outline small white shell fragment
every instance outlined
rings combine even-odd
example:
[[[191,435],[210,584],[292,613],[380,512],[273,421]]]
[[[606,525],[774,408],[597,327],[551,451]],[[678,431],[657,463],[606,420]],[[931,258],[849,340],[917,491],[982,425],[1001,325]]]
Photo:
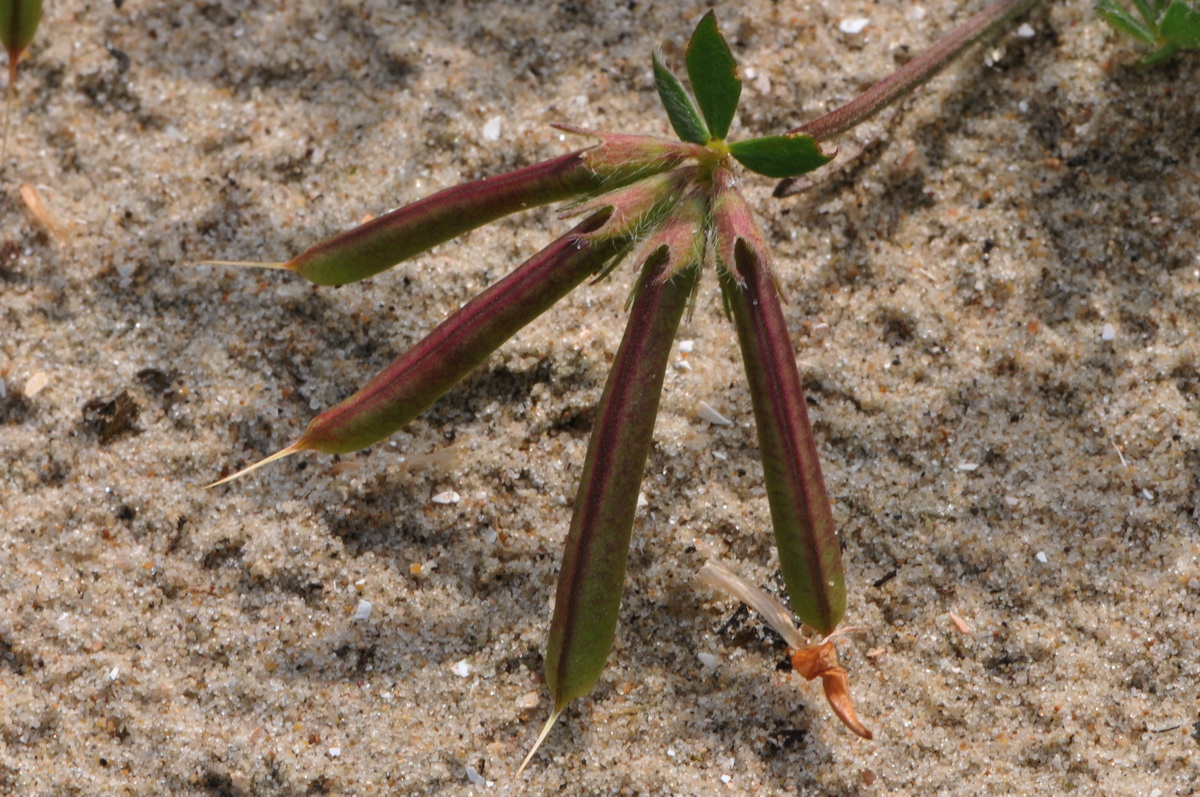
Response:
[[[132,277],[139,267],[139,263],[127,261],[123,261],[115,264],[115,269],[120,277],[124,280],[127,280]]]
[[[540,700],[539,693],[536,691],[531,691],[516,700],[516,706],[519,708],[529,709],[534,708],[539,704]]]
[[[467,678],[470,674],[470,666],[466,659],[462,659],[452,665],[452,671],[461,678]]]
[[[467,766],[465,771],[467,779],[469,780],[472,785],[481,786],[486,785],[486,781],[474,767]]]
[[[119,676],[119,666],[114,666],[106,675],[107,680],[111,682],[115,682]]]
[[[1004,496],[1004,501],[1007,506],[1011,508],[1017,507],[1020,503],[1020,499],[1016,497],[1011,495]]]
[[[1111,341],[1115,339],[1115,330],[1112,324],[1105,324],[1102,329],[1101,338],[1104,341]]]
[[[483,537],[485,542],[489,544],[495,543],[498,537],[497,532],[489,526],[485,531]]]
[[[689,339],[687,340],[683,340],[679,342],[679,349],[681,353],[686,354],[691,353],[694,348],[694,340]]]
[[[870,19],[863,17],[852,17],[843,19],[838,24],[839,30],[843,33],[851,36],[860,34],[869,25]]]
[[[1146,500],[1153,500],[1154,496],[1153,492],[1146,488],[1142,488],[1142,493]]]
[[[38,371],[32,375],[26,383],[24,389],[24,393],[27,398],[32,398],[42,391],[49,384],[49,375],[44,371]]]
[[[340,747],[330,747],[327,752],[330,758],[336,758],[340,757],[342,751]]]
[[[353,615],[353,620],[358,621],[365,621],[369,619],[373,610],[373,604],[369,601],[360,599]]]
[[[455,504],[461,501],[461,496],[456,492],[452,490],[448,490],[434,495],[431,499],[433,503],[446,505],[449,504]]]
[[[683,371],[688,372],[692,370],[691,364],[687,360],[679,359],[672,363],[673,367],[678,371]]]
[[[718,657],[712,653],[704,652],[698,652],[697,656],[701,663],[703,665],[707,668],[712,668],[716,667],[719,661]]]
[[[648,500],[643,490],[638,495],[636,503],[636,508],[640,509],[648,505]]]
[[[720,775],[720,779],[724,784],[728,785],[732,780],[731,776],[727,775]]]
[[[700,418],[714,425],[733,426],[733,421],[719,413],[718,411],[706,402],[699,401],[697,413]]]
[[[964,461],[959,463],[957,467],[960,470],[968,472],[973,472],[979,468],[979,464]]]
[[[488,120],[484,125],[481,132],[484,140],[489,141],[498,141],[501,134],[502,117],[496,116]]]
[[[1048,562],[1048,557],[1044,551],[1040,551],[1035,554],[1035,558],[1040,562],[1044,564]]]
[[[1027,39],[1032,38],[1037,34],[1035,30],[1029,23],[1022,23],[1018,28],[1016,32],[1016,36]]]

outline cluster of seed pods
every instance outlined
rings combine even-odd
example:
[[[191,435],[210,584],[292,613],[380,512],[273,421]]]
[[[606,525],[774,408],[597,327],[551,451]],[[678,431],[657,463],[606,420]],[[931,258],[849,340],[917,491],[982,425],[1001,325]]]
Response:
[[[629,256],[640,270],[630,300],[629,321],[600,402],[566,541],[545,659],[545,675],[555,703],[550,725],[572,699],[588,694],[598,681],[615,635],[633,522],[665,373],[677,328],[691,301],[704,263],[715,263],[727,310],[737,330],[751,393],[781,569],[794,606],[803,621],[825,635],[835,631],[846,605],[840,550],[805,407],[804,396],[764,240],[736,183],[733,161],[776,178],[803,173],[830,160],[809,136],[800,134],[726,144],[742,87],[730,52],[711,13],[700,22],[687,51],[687,67],[699,109],[675,76],[654,56],[655,77],[679,140],[565,130],[598,138],[598,145],[503,175],[453,187],[322,242],[288,262],[269,265],[295,272],[316,284],[343,284],[369,277],[442,242],[508,214],[557,201],[573,200],[563,215],[583,218],[576,226],[457,311],[352,396],[313,419],[296,442],[217,485],[280,457],[304,450],[338,454],[365,448],[391,435],[429,407],[505,341],[584,280],[604,275]]]
[[[636,505],[672,342],[706,264],[715,267],[727,312],[736,329],[749,385],[781,573],[796,615],[825,638],[808,646],[782,607],[726,572],[706,568],[708,581],[756,605],[794,648],[793,665],[806,679],[821,678],[833,710],[854,733],[871,738],[850,706],[847,672],[838,665],[831,638],[846,612],[846,595],[840,549],[769,254],[752,212],[737,188],[736,164],[771,178],[793,178],[830,161],[817,142],[850,128],[932,75],[966,46],[1025,10],[1034,0],[998,0],[849,105],[783,135],[726,142],[742,90],[735,63],[711,12],[699,22],[685,55],[692,95],[655,54],[653,65],[656,84],[678,140],[562,129],[600,139],[597,145],[509,173],[450,188],[319,243],[290,261],[258,265],[290,270],[319,285],[338,285],[364,279],[452,238],[507,215],[555,202],[571,201],[563,217],[582,217],[575,227],[458,310],[357,392],[314,418],[294,444],[216,483],[225,483],[273,460],[301,451],[341,454],[365,448],[389,436],[423,412],[518,331],[583,281],[604,276],[631,255],[639,268],[629,307],[630,318],[599,405],[564,550],[545,659],[545,676],[555,704],[538,744],[570,701],[590,693],[599,678],[614,639]]]

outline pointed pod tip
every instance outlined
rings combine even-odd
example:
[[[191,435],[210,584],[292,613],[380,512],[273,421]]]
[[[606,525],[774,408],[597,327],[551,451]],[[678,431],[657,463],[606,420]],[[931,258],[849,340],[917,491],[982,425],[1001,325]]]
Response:
[[[516,783],[528,765],[551,731],[567,704],[564,703],[557,706],[547,720],[529,752],[513,776],[512,780]]]
[[[208,259],[188,262],[183,264],[184,267],[211,266],[226,266],[249,267],[283,270],[294,270],[289,262],[265,262],[251,261],[217,260]]]
[[[306,449],[302,442],[297,442],[228,476],[206,485],[204,489],[211,489],[226,484],[244,476],[270,463]]]

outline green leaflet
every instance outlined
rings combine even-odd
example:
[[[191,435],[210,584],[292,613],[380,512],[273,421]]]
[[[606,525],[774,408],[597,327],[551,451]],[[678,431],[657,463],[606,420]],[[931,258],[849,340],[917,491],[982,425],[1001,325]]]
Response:
[[[657,50],[652,57],[656,86],[673,128],[681,140],[703,146],[707,144],[710,138],[709,131],[691,99],[676,75],[663,64]]]
[[[809,135],[783,135],[766,137],[731,143],[729,147],[733,157],[749,170],[773,178],[784,178],[797,176],[816,169],[832,160],[832,156],[827,156]]]
[[[1167,9],[1161,21],[1160,29],[1163,37],[1171,43],[1181,47],[1192,49],[1200,49],[1200,9],[1193,8],[1183,0],[1174,0]]]
[[[1113,28],[1130,36],[1151,45],[1157,43],[1154,33],[1122,6],[1118,4],[1113,0],[1103,0],[1094,10]]]
[[[737,72],[737,66],[727,43],[718,30],[714,12],[709,11],[698,24],[689,43],[686,54],[686,66],[691,85],[713,138],[717,140],[724,140],[727,136],[739,102],[742,84]]]
[[[1180,49],[1200,49],[1200,7],[1185,0],[1133,0],[1141,19],[1137,18],[1126,8],[1115,0],[1101,0],[1094,9],[1112,28],[1141,42],[1159,48],[1142,59],[1141,65],[1146,66],[1156,63],[1172,55]]]

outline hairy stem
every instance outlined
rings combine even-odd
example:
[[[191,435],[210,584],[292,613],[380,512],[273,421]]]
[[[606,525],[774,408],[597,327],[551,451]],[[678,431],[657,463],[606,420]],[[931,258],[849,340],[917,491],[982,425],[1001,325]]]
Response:
[[[906,95],[931,78],[975,42],[1003,26],[1035,4],[1039,0],[996,0],[888,77],[876,84],[847,104],[827,114],[791,130],[788,134],[805,134],[820,142],[834,137],[862,123],[896,100]]]

